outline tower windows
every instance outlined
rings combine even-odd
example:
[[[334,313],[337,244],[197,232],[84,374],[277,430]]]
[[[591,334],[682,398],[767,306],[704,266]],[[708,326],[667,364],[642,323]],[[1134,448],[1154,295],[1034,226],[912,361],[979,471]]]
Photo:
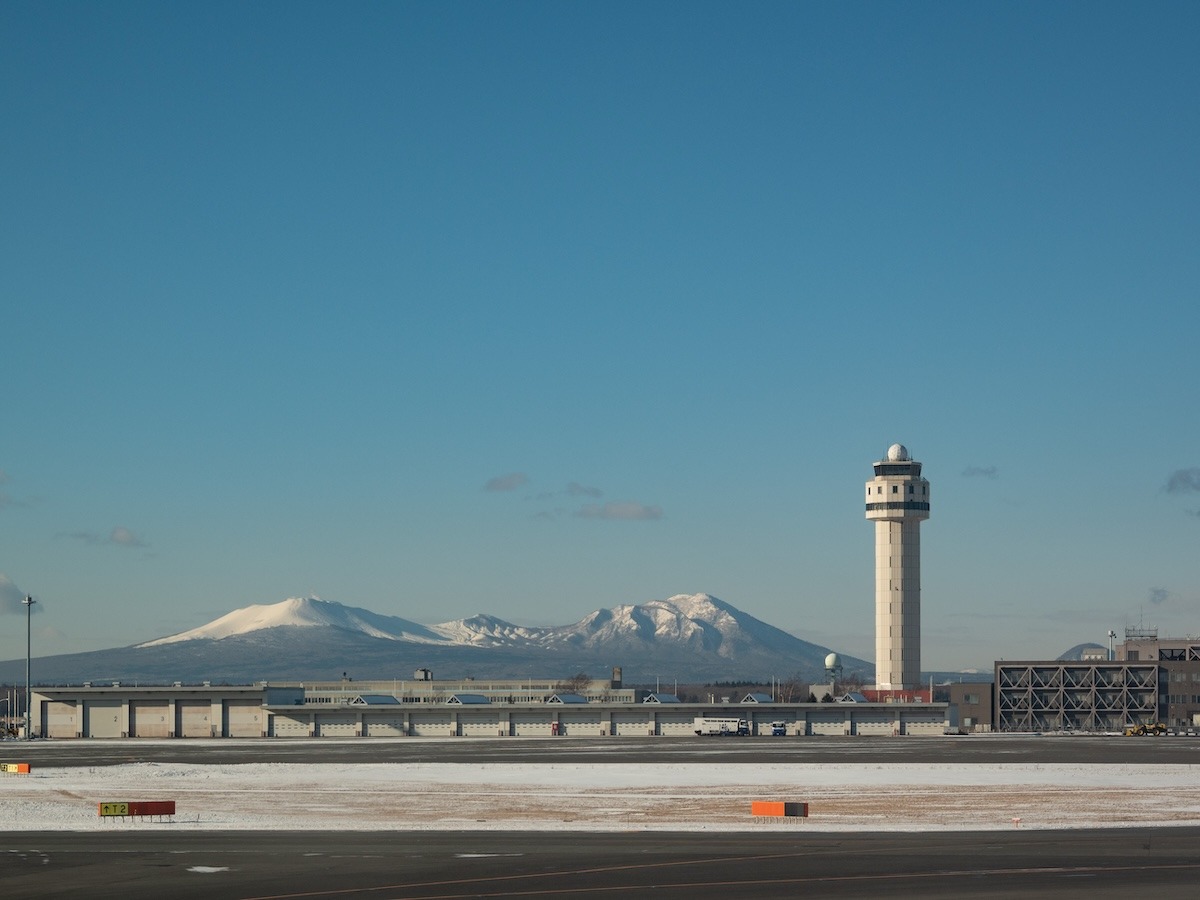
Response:
[[[892,493],[896,495],[899,491],[898,490],[898,485],[892,485]]]

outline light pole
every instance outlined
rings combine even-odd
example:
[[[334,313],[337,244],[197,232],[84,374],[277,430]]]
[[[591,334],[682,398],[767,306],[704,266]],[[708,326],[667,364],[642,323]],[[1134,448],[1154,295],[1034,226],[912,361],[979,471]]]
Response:
[[[1110,629],[1108,632],[1109,643],[1108,660],[1113,661],[1113,642],[1116,636],[1115,630]]]
[[[31,740],[31,710],[30,706],[31,698],[30,664],[31,656],[31,614],[33,605],[36,601],[30,596],[26,596],[23,602],[27,609],[27,650],[26,673],[26,691],[24,716],[25,728],[25,740]]]

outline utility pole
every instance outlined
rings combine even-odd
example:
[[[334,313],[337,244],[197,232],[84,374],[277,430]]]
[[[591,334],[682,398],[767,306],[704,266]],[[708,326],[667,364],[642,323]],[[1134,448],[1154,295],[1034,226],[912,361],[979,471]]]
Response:
[[[35,600],[28,594],[22,602],[27,607],[27,649],[26,672],[26,691],[24,717],[25,729],[25,740],[31,740],[31,685],[30,672],[31,650],[31,613]]]

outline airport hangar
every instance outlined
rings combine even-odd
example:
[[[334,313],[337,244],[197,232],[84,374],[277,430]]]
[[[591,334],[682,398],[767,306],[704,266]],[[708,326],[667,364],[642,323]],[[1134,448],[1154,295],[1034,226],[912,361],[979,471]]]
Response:
[[[631,689],[600,679],[572,694],[554,683],[523,679],[510,681],[396,681],[234,685],[98,685],[39,687],[31,693],[32,734],[43,738],[337,737],[672,736],[694,736],[693,719],[701,716],[745,719],[751,735],[772,735],[773,723],[784,722],[787,735],[943,735],[950,725],[948,704],[921,702],[860,702],[853,695],[834,703],[777,703],[767,694],[750,694],[741,699],[713,697],[709,703],[681,703],[674,695]]]

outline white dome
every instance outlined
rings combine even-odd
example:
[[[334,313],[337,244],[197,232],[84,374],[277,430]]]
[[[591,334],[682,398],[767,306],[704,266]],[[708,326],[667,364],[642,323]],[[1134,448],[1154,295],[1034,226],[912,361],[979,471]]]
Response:
[[[890,446],[887,452],[887,459],[890,461],[908,461],[910,458],[907,448],[902,444],[897,443]]]
[[[825,658],[825,668],[830,669],[841,667],[841,661],[840,656],[836,653],[830,653]]]

